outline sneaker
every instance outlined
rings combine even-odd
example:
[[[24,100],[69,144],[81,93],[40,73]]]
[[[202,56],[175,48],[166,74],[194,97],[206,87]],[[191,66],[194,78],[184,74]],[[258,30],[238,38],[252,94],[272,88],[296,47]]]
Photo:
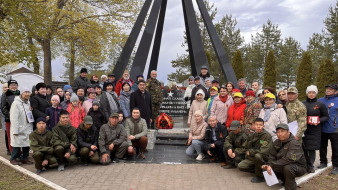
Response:
[[[229,165],[227,165],[222,168],[226,169],[230,169],[235,168],[237,167],[233,164]]]
[[[251,180],[252,183],[260,183],[265,181],[265,179],[260,177],[255,176],[255,178],[254,176]]]
[[[318,169],[326,168],[327,166],[327,164],[321,163],[318,167]]]
[[[198,155],[196,159],[197,160],[201,161],[202,160],[205,158],[205,155],[202,153]]]
[[[10,160],[10,163],[13,165],[20,165],[21,163],[14,159],[15,160]]]
[[[26,164],[29,165],[33,164],[32,160],[31,162],[28,158],[26,159],[21,161],[22,164]]]
[[[309,173],[315,173],[315,172],[314,168],[310,168],[306,171]]]
[[[65,165],[63,164],[62,164],[58,166],[58,171],[64,171],[64,169]]]
[[[331,170],[331,174],[335,175],[338,174],[338,167],[333,167],[332,172]]]
[[[37,168],[36,174],[38,175],[42,173],[42,170],[38,169]]]

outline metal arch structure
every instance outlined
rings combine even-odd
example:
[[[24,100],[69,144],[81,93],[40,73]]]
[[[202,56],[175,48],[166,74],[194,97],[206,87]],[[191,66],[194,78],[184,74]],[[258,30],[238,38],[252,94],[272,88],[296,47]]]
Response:
[[[155,36],[148,72],[148,78],[150,75],[151,70],[157,70],[160,49],[164,23],[166,14],[167,2],[169,0],[146,0],[141,10],[124,47],[116,64],[113,71],[117,78],[121,78],[123,73],[127,66],[134,47],[143,25],[149,9],[151,8],[149,16],[137,50],[134,58],[130,72],[130,78],[135,79],[137,75],[144,73],[145,68],[153,39]],[[198,72],[202,66],[209,66],[200,33],[192,0],[182,0],[182,4],[187,38],[192,74],[194,76],[198,75]],[[201,0],[196,0],[198,7],[211,40],[217,58],[227,81],[232,82],[237,86],[237,79],[221,41],[218,35],[206,8],[205,3]]]

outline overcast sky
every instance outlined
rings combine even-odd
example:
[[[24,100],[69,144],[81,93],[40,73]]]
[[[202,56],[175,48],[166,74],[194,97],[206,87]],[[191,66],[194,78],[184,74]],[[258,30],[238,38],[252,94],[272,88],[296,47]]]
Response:
[[[274,25],[277,23],[282,32],[282,39],[291,36],[300,42],[303,49],[306,49],[310,37],[316,32],[321,32],[324,26],[323,21],[328,14],[328,8],[335,5],[335,0],[247,0],[210,0],[217,8],[218,13],[216,17],[215,22],[219,21],[225,14],[231,14],[238,22],[237,26],[241,31],[241,35],[245,38],[245,43],[249,43],[251,39],[251,35],[254,35],[262,30],[262,26],[270,19]],[[171,65],[171,60],[176,59],[178,55],[185,53],[184,49],[181,45],[183,41],[183,36],[185,29],[181,0],[168,0],[168,2],[161,48],[159,59],[158,72],[158,79],[165,82],[167,81],[167,75],[175,71]],[[53,61],[53,75],[54,79],[59,79],[59,75],[65,70],[59,67],[65,60],[59,58]],[[195,11],[199,10],[195,3]]]

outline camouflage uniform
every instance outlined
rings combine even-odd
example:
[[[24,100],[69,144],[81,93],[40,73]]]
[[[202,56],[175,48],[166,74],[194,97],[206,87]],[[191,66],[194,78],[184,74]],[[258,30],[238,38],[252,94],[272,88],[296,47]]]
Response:
[[[272,146],[272,138],[270,134],[264,129],[261,133],[256,133],[250,134],[245,143],[245,147],[247,151],[248,153],[249,151],[249,157],[246,153],[245,158],[246,156],[245,160],[241,161],[238,165],[239,170],[249,172],[254,171],[256,176],[262,178],[263,176],[261,167],[268,159],[269,151]]]
[[[227,166],[228,165],[232,165],[230,166],[236,165],[245,159],[245,149],[244,144],[247,138],[247,134],[242,131],[236,135],[232,130],[229,135],[226,137],[223,148],[223,152],[226,159]],[[233,159],[229,157],[228,152],[229,149],[233,149],[232,150],[235,154],[235,158],[233,158]]]
[[[160,107],[163,100],[163,96],[161,88],[161,84],[158,80],[153,78],[149,78],[146,82],[146,90],[151,94],[152,100],[152,107],[153,113],[152,118],[151,118],[153,122],[152,127],[156,120],[159,113]]]
[[[304,104],[297,99],[292,102],[287,102],[286,106],[287,112],[287,117],[288,123],[290,123],[297,120],[298,126],[298,130],[296,135],[294,136],[298,137],[300,143],[302,143],[302,137],[307,128],[307,120],[306,122],[307,114],[307,110]]]

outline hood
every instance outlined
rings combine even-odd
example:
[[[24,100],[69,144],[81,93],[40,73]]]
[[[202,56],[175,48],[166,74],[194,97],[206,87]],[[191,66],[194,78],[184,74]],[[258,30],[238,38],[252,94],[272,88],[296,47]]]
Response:
[[[204,100],[205,96],[205,94],[203,90],[202,89],[198,89],[198,91],[197,91],[195,96],[197,96],[197,94],[202,94]]]

